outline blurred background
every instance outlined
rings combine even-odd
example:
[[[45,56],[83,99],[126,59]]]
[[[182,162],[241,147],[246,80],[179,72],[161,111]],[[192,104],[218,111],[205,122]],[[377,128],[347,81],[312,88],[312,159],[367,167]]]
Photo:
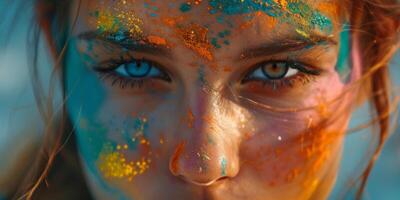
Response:
[[[23,14],[12,11],[22,12],[14,6],[7,5],[1,0],[0,5],[0,11],[9,11],[0,15],[2,22],[0,22],[0,38],[1,43],[0,48],[0,200],[4,199],[4,194],[16,187],[19,179],[23,176],[20,172],[27,168],[32,161],[31,152],[35,152],[37,144],[40,140],[43,127],[33,96],[26,42],[28,37],[28,29],[32,19],[29,5],[22,10]],[[366,191],[365,199],[394,200],[400,200],[400,128],[396,129],[390,137],[371,174]],[[336,187],[330,199],[337,199],[348,185],[348,178],[351,174],[360,170],[359,162],[362,162],[362,156],[368,146],[369,131],[368,129],[347,136],[341,170]],[[400,54],[397,53],[391,64],[391,75],[396,87],[400,86]],[[368,121],[368,106],[364,105],[352,117],[351,126],[356,126],[363,122]],[[48,81],[49,75],[50,63],[44,50],[42,50],[41,62],[43,81]],[[13,18],[15,12],[20,16],[17,20]],[[41,49],[46,48],[41,45]]]

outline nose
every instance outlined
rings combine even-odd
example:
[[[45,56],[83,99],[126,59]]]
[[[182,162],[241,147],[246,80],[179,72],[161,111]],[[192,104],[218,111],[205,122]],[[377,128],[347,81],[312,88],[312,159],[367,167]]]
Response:
[[[186,135],[186,139],[177,144],[170,159],[170,169],[171,173],[189,183],[201,186],[209,186],[223,179],[235,177],[239,170],[238,147],[238,141],[235,127],[232,124],[231,115],[224,115],[219,105],[213,104],[211,100],[206,100],[203,96],[194,100],[196,109],[194,109],[190,115],[193,120],[193,126],[184,126],[182,134]]]

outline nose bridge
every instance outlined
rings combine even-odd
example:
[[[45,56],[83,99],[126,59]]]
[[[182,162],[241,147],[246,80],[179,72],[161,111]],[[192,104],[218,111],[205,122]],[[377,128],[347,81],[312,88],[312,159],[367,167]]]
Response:
[[[177,149],[171,159],[171,170],[174,175],[181,176],[186,180],[190,182],[202,185],[206,184],[210,184],[223,177],[229,176],[233,176],[237,173],[233,169],[238,159],[234,158],[236,155],[231,148],[235,149],[232,140],[224,140],[225,135],[230,133],[223,131],[225,116],[221,116],[218,104],[218,97],[208,91],[203,89],[199,89],[196,94],[190,94],[191,99],[188,99],[189,112],[188,116],[192,122],[192,126],[184,126],[181,131],[183,131],[186,139],[184,142],[177,146]]]

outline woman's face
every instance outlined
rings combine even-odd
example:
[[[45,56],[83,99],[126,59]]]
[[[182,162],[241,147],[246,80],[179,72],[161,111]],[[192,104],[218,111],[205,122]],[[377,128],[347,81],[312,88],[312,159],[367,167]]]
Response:
[[[348,67],[348,35],[342,31],[343,24],[337,2],[333,0],[262,0],[208,0],[175,1],[147,0],[82,0],[81,4],[75,3],[71,19],[77,18],[68,47],[65,85],[68,113],[74,125],[81,159],[92,194],[99,199],[263,199],[323,199],[328,195],[335,181],[344,132],[348,122],[350,97],[343,95],[335,101],[348,85],[349,72],[357,66]]]

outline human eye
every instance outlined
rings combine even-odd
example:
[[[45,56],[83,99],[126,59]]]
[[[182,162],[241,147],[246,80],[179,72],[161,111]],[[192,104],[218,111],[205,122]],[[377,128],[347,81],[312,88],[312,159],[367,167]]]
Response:
[[[298,62],[292,61],[265,61],[255,65],[250,72],[247,73],[242,81],[242,84],[245,84],[249,82],[260,82],[264,85],[268,84],[273,86],[273,89],[278,89],[279,87],[292,86],[296,83],[294,82],[300,80],[304,83],[308,80],[309,76],[316,76],[320,74],[320,71],[316,69],[312,69],[304,64]]]
[[[131,58],[127,60],[120,58],[122,59],[108,61],[104,63],[100,66],[94,69],[102,75],[102,78],[106,79],[111,78],[112,80],[111,85],[119,84],[121,88],[131,87],[135,87],[140,88],[148,82],[156,80],[165,82],[169,83],[171,80],[167,72],[163,69],[161,65],[155,62],[145,59],[137,59]]]

